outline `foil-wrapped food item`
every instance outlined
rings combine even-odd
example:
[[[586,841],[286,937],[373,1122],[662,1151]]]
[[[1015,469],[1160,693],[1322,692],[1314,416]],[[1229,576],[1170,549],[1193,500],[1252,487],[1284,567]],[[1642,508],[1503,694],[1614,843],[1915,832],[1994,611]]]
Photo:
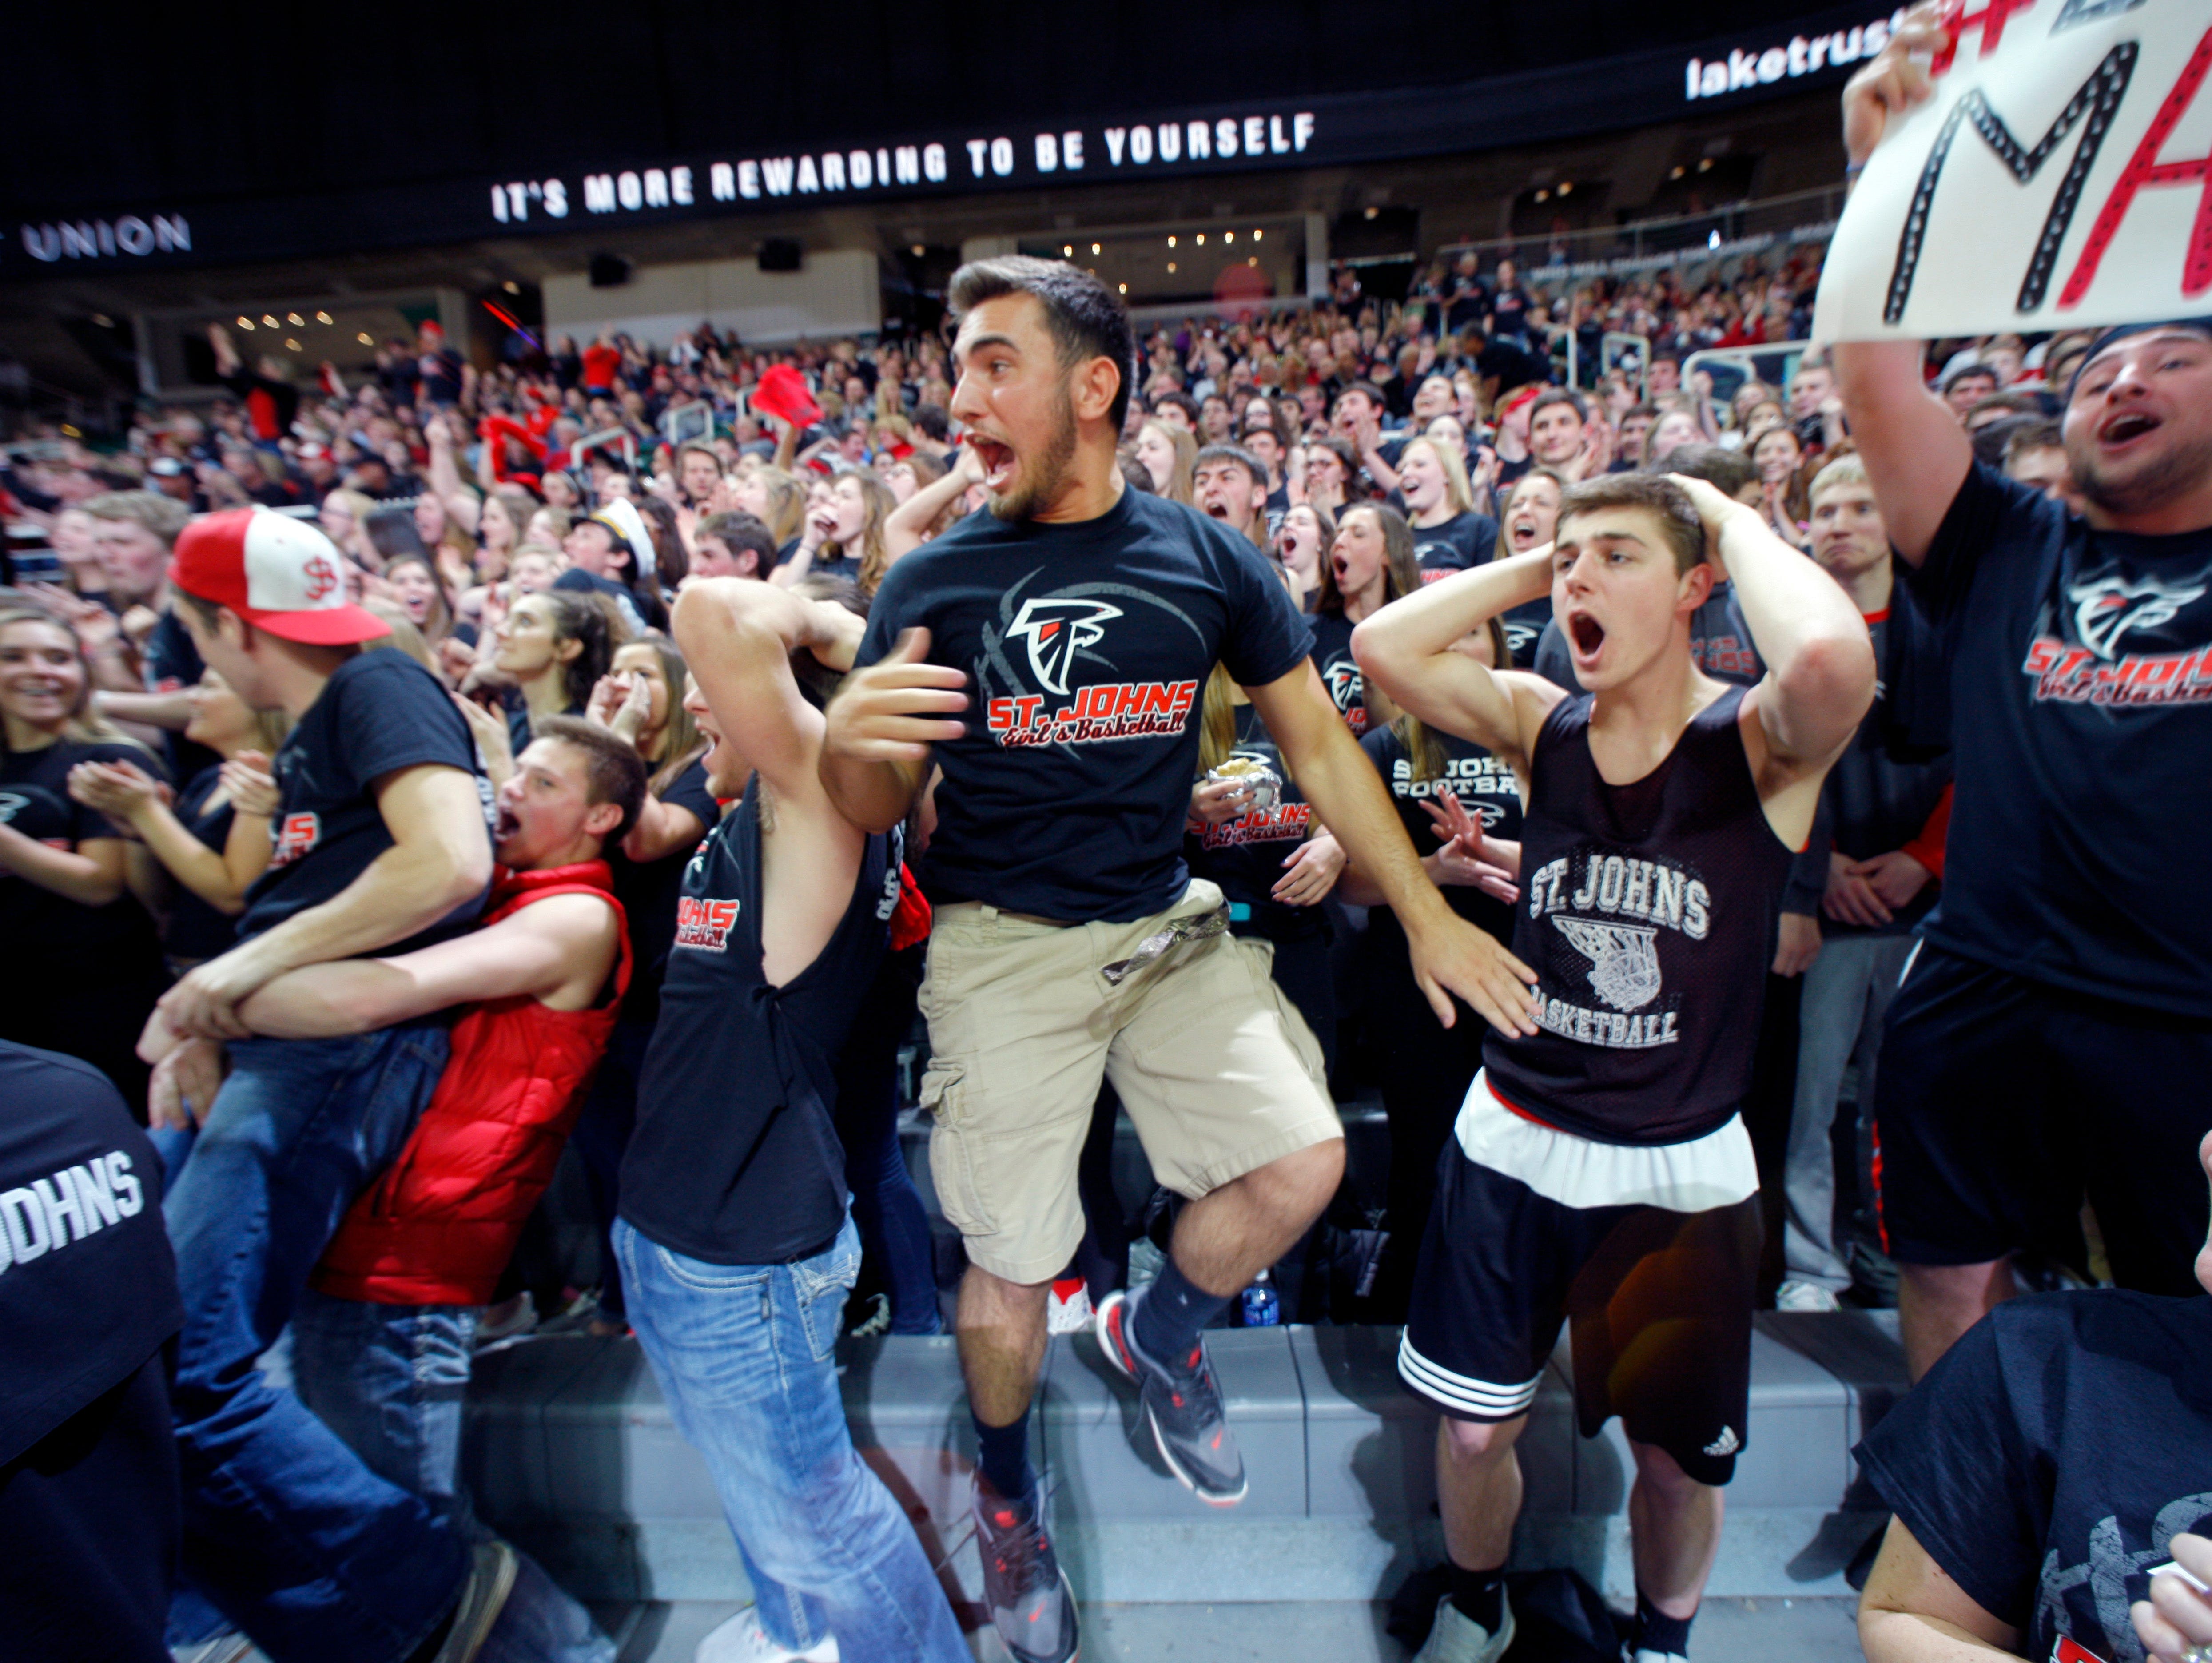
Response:
[[[1249,756],[1233,755],[1207,774],[1210,782],[1232,782],[1248,786],[1250,795],[1245,812],[1271,811],[1281,802],[1282,780],[1264,761]]]

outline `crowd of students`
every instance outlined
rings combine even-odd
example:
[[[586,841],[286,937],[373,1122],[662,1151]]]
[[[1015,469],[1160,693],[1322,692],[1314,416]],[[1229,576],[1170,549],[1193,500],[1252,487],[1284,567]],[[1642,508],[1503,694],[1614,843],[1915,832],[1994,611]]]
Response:
[[[0,1308],[86,1366],[60,1381],[13,1363],[0,1483],[26,1556],[1,1585],[51,1656],[451,1660],[612,1656],[583,1608],[474,1516],[457,1466],[472,1349],[543,1319],[635,1336],[715,1482],[758,1597],[701,1659],[967,1655],[908,1521],[852,1448],[830,1359],[847,1328],[935,1333],[946,1321],[928,1215],[901,1153],[902,1047],[921,1040],[935,1196],[968,1260],[952,1314],[973,1414],[987,1608],[1023,1663],[1074,1656],[1079,1628],[1030,1464],[1030,1406],[1047,1331],[1091,1322],[1173,1476],[1206,1502],[1234,1505],[1246,1478],[1201,1335],[1236,1318],[1403,1322],[1401,1373],[1442,1415],[1437,1456],[1449,1564],[1425,1660],[1497,1663],[1515,1634],[1502,1576],[1521,1491],[1513,1441],[1563,1326],[1586,1431],[1620,1414],[1632,1441],[1638,1663],[1684,1658],[1747,1421],[1751,1313],[1897,1302],[1916,1391],[1862,1456],[1893,1512],[1862,1619],[1869,1657],[2159,1654],[2212,1642],[2212,1611],[2154,1562],[2212,1572],[2172,1454],[2206,1448],[2197,1284],[2212,897],[2194,873],[2212,546],[2212,325],[1802,353],[1785,387],[1682,385],[1683,351],[1802,335],[1813,273],[1795,267],[1683,294],[1664,279],[1548,299],[1462,258],[1408,300],[1134,334],[1095,278],[1024,258],[963,267],[951,295],[957,337],[761,355],[702,329],[654,353],[623,337],[484,370],[427,326],[362,385],[303,391],[214,332],[234,403],[149,414],[118,457],[57,443],[1,480],[59,568],[0,592],[0,1061],[23,1108],[0,1141]],[[1650,356],[1580,390],[1549,379],[1553,314],[1650,337]],[[1373,1089],[1389,1126],[1388,1173],[1347,1172],[1336,1102]],[[1168,1205],[1132,1215],[1107,1169],[1126,1113]],[[2143,1448],[2090,1430],[2102,1403],[2142,1401],[2162,1429]],[[1878,115],[1913,96],[1892,76],[1913,29],[1849,94]],[[584,1170],[588,1217],[545,1210],[564,1149]],[[577,1298],[558,1231],[596,1237],[597,1288]],[[69,1542],[128,1500],[142,1539]],[[700,404],[705,435],[669,445],[658,424]],[[254,1366],[289,1331],[295,1385]]]

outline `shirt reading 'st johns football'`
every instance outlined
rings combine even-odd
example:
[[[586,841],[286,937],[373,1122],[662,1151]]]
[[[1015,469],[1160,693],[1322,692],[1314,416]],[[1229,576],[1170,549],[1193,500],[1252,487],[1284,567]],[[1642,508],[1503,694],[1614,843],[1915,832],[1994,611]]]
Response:
[[[1072,525],[1005,521],[980,512],[894,565],[875,600],[858,663],[877,662],[910,627],[930,630],[929,659],[969,676],[964,736],[933,748],[943,773],[927,869],[934,898],[985,901],[1006,910],[1068,921],[1135,921],[1173,905],[1186,883],[1181,840],[1195,768],[1201,688],[1217,661],[1243,686],[1266,685],[1301,667],[1310,636],[1282,583],[1249,542],[1189,507],[1127,489],[1105,515]]]

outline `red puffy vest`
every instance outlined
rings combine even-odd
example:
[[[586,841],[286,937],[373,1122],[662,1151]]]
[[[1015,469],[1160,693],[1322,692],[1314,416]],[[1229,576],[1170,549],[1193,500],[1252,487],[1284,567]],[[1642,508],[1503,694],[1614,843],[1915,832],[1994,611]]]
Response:
[[[614,974],[607,996],[585,1011],[557,1011],[526,995],[469,1005],[453,1027],[450,1059],[431,1101],[398,1157],[356,1199],[313,1272],[312,1285],[329,1296],[382,1304],[488,1304],[527,1217],[549,1184],[610,1035],[632,968],[627,924],[604,860],[542,871],[497,872],[485,925],[489,927],[534,901],[562,894],[598,894],[614,907],[621,932]]]

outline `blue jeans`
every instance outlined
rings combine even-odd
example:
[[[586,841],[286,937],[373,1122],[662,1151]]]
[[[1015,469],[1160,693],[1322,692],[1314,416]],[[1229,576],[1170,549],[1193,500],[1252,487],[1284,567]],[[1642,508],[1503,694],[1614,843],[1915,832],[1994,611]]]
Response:
[[[971,1655],[908,1520],[853,1448],[831,1357],[860,1256],[857,1232],[849,1217],[834,1244],[820,1255],[787,1265],[726,1267],[673,1253],[618,1219],[613,1229],[633,1326],[652,1363],[678,1429],[707,1460],[756,1594],[763,1630],[779,1646],[805,1651],[834,1634],[846,1663],[969,1663]]]
[[[421,1497],[380,1476],[293,1393],[270,1386],[253,1365],[292,1318],[309,1274],[356,1196],[400,1150],[435,1086],[448,1054],[444,1028],[417,1023],[343,1040],[238,1041],[230,1047],[231,1071],[163,1205],[177,1259],[185,1314],[173,1399],[184,1474],[185,1572],[276,1663],[392,1663],[409,1655],[458,1600],[471,1562],[467,1539]]]

